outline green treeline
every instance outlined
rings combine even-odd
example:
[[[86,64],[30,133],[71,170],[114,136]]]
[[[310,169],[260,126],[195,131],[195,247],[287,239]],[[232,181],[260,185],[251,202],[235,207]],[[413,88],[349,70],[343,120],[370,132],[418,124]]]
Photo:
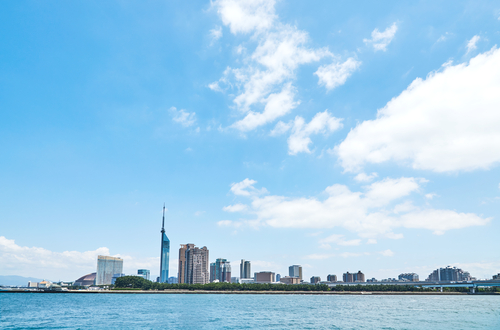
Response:
[[[308,284],[297,284],[293,285],[277,284],[270,284],[248,283],[241,284],[235,283],[222,283],[194,284],[173,284],[153,282],[137,276],[125,276],[117,279],[116,280],[114,289],[130,289],[153,290],[197,290],[230,291],[346,291],[397,292],[420,292],[437,291],[433,289],[417,287],[408,285],[393,285],[389,284],[373,285],[339,285],[331,287],[325,284],[318,284],[314,285]],[[469,288],[443,288],[443,292],[470,292]],[[500,288],[493,288],[492,290],[484,289],[477,290],[477,292],[491,292],[500,291]]]

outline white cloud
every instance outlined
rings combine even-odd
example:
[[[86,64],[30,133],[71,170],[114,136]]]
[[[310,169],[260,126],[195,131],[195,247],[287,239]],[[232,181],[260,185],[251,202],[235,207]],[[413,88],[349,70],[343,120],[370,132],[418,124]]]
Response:
[[[222,30],[222,26],[221,28],[220,26],[215,28],[211,30],[210,31],[210,35],[212,39],[211,44],[221,38],[223,34]]]
[[[54,252],[41,247],[30,247],[17,245],[14,240],[8,239],[4,236],[0,236],[0,273],[7,274],[45,278],[51,280],[75,280],[79,277],[96,271],[98,255],[110,255],[110,250],[106,247],[101,247],[95,250],[82,252],[74,251]],[[118,254],[113,256],[124,258],[124,270],[128,273],[135,273],[137,269],[142,268],[152,269],[159,264],[159,258],[146,258],[141,260],[128,256],[122,256]]]
[[[223,207],[223,211],[230,212],[239,212],[243,211],[247,209],[247,205],[239,203],[237,204],[231,205]]]
[[[345,62],[341,63],[332,63],[328,65],[321,66],[314,74],[318,76],[319,80],[318,85],[325,85],[326,89],[329,91],[345,83],[348,77],[350,77],[355,70],[360,66],[361,62],[357,61],[353,58],[348,58]]]
[[[344,239],[344,235],[335,234],[330,236],[323,239],[320,239],[319,242],[321,244],[328,244],[333,243],[342,246],[357,246],[361,244],[361,239],[346,240]]]
[[[354,177],[354,180],[358,182],[369,182],[373,180],[374,178],[378,177],[378,174],[374,172],[369,175],[363,172],[361,172]]]
[[[427,193],[429,194],[425,194],[425,198],[430,199],[432,199],[438,195],[434,193]]]
[[[321,133],[326,135],[342,127],[341,119],[336,118],[330,115],[326,109],[324,112],[317,113],[310,122],[306,124],[303,118],[299,116],[296,117],[293,123],[292,133],[288,139],[289,155],[295,155],[300,152],[310,153],[309,144],[312,143],[310,136],[314,134],[319,134]]]
[[[250,196],[262,194],[267,192],[267,191],[264,187],[260,190],[259,190],[252,186],[258,182],[247,178],[242,181],[237,183],[232,183],[230,188],[231,192],[235,195],[242,196]]]
[[[446,41],[451,35],[453,35],[452,33],[446,32],[445,33],[445,34],[440,36],[435,43],[437,44],[438,43]]]
[[[500,103],[500,50],[494,48],[490,51],[476,56],[467,63],[444,66],[441,72],[432,72],[425,80],[416,78],[405,91],[387,103],[385,107],[379,110],[376,119],[362,122],[352,129],[343,142],[334,149],[344,169],[351,172],[360,171],[365,163],[381,163],[391,160],[410,165],[416,169],[432,170],[436,172],[467,171],[478,169],[486,169],[500,162],[500,113],[497,108]]]
[[[387,257],[392,257],[394,254],[394,252],[389,249],[383,251],[381,251],[380,254]]]
[[[173,118],[174,121],[180,124],[185,127],[188,127],[193,125],[196,121],[196,117],[195,112],[190,113],[183,109],[177,110],[177,108],[176,107],[172,107],[169,109],[172,114]]]
[[[388,45],[389,45],[398,29],[396,21],[391,26],[387,28],[381,33],[378,29],[374,29],[371,34],[372,39],[364,39],[365,44],[372,44],[375,51],[380,51],[378,50],[386,51]]]
[[[345,258],[349,258],[365,256],[369,256],[373,255],[372,253],[368,252],[342,252],[344,253],[340,253],[336,254],[335,253],[329,254],[311,254],[304,257],[306,259],[319,260],[323,260],[332,258],[337,257]],[[376,252],[376,254],[380,254],[383,256],[389,257],[394,255],[394,253],[390,250],[386,250],[384,251]]]
[[[295,198],[273,195],[261,197],[234,188],[235,195],[251,197],[251,201],[246,212],[256,216],[255,220],[249,221],[254,226],[269,226],[279,228],[328,228],[341,227],[356,233],[361,237],[372,238],[379,236],[394,239],[402,239],[402,235],[392,231],[399,228],[415,228],[431,230],[436,234],[441,234],[448,230],[484,225],[489,222],[492,218],[483,218],[472,213],[460,213],[450,210],[439,210],[414,206],[410,203],[395,203],[411,194],[421,190],[421,185],[427,181],[423,179],[402,177],[397,179],[384,179],[365,187],[364,192],[351,192],[347,186],[336,184],[324,189],[327,196],[324,200],[313,197],[301,197]],[[359,241],[344,241],[338,236],[331,236],[329,240],[336,243],[343,242],[347,245],[359,244]],[[241,185],[246,187],[254,185],[255,181],[246,179],[247,183]],[[328,240],[320,243],[328,245]]]
[[[216,7],[224,25],[229,26],[231,33],[235,34],[240,33],[249,33],[255,31],[259,32],[271,28],[276,18],[274,7],[275,1],[273,0],[220,0],[212,2],[212,5]]]
[[[263,100],[265,103],[265,107],[263,112],[253,111],[248,111],[248,114],[242,119],[233,124],[232,126],[244,132],[253,130],[259,126],[263,125],[289,113],[294,108],[300,103],[293,100],[295,93],[291,84],[292,83],[286,83],[280,93],[273,93]]]
[[[286,123],[279,121],[276,125],[275,127],[270,133],[271,136],[278,136],[283,134],[287,132],[292,126],[292,122]]]
[[[300,100],[296,100],[296,90],[292,83],[295,79],[297,69],[302,65],[318,61],[326,57],[334,57],[326,48],[316,48],[308,47],[309,35],[293,26],[280,23],[274,9],[275,1],[234,1],[226,0],[213,2],[213,6],[219,14],[224,25],[229,27],[232,34],[251,34],[250,41],[257,44],[254,51],[236,51],[242,58],[243,67],[239,68],[228,68],[221,80],[208,85],[212,90],[223,91],[222,85],[234,80],[234,86],[238,88],[234,101],[235,107],[244,117],[234,123],[232,127],[244,132],[253,130],[258,127],[269,123],[289,113],[300,104]],[[325,72],[323,76],[327,85],[343,83],[349,74],[353,62],[349,60],[338,68],[337,79]],[[244,48],[240,45],[239,50]]]
[[[480,40],[480,36],[476,35],[475,35],[468,41],[467,48],[467,54],[471,52],[472,51],[477,49],[477,45],[476,45],[479,40]]]

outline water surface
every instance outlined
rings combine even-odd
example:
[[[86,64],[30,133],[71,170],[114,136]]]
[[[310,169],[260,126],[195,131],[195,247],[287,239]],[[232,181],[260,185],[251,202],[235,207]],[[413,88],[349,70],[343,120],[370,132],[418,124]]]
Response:
[[[0,329],[7,329],[209,329],[253,329],[262,328],[285,329],[500,329],[500,296],[463,295],[459,296],[418,296],[334,295],[323,296],[311,295],[272,295],[168,294],[68,294],[0,293]]]

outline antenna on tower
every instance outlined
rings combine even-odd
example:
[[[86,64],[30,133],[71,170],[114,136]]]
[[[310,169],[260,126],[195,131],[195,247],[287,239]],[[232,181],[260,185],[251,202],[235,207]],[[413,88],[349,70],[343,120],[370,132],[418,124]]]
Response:
[[[164,228],[165,214],[165,204],[164,202],[163,211],[162,226],[162,233],[164,232]]]

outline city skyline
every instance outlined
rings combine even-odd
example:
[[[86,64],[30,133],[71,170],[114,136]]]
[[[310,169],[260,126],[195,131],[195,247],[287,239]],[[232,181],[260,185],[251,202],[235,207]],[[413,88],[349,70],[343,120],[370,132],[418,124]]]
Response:
[[[0,274],[72,281],[95,270],[97,255],[121,257],[125,274],[135,274],[138,269],[148,269],[153,280],[159,276],[162,262],[171,277],[180,273],[177,247],[190,241],[210,249],[211,261],[221,257],[231,262],[235,277],[241,259],[251,260],[251,273],[271,271],[286,277],[289,265],[303,265],[303,279],[360,270],[369,278],[387,278],[416,272],[423,280],[434,270],[448,266],[460,268],[479,278],[489,278],[500,271],[500,261],[492,245],[500,228],[500,132],[499,95],[500,83],[500,6],[497,1],[443,1],[439,6],[427,1],[362,2],[197,0],[187,3],[84,2],[20,1],[1,3],[0,20],[4,50],[0,56],[0,150],[3,160],[0,164]],[[158,230],[162,203],[166,203],[166,237],[172,250],[168,262],[161,258]]]

